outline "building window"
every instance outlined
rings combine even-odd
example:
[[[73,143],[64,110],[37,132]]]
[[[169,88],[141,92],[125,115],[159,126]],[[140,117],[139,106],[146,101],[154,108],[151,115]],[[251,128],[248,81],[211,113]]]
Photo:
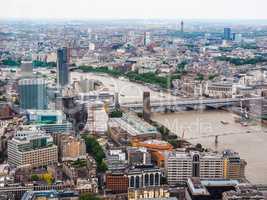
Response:
[[[130,181],[130,187],[134,187],[134,181],[135,183],[134,179],[134,176],[131,176]]]
[[[150,186],[153,186],[154,184],[154,174],[150,174]]]
[[[148,186],[149,184],[149,175],[147,174],[145,174],[145,186]]]
[[[200,155],[195,154],[193,157],[192,173],[192,177],[199,177],[200,175],[200,164],[199,159],[200,161],[199,156]]]
[[[159,185],[160,181],[160,178],[159,173],[156,173],[155,176],[155,185]]]
[[[136,176],[136,188],[139,188],[140,186],[140,177],[138,176]]]

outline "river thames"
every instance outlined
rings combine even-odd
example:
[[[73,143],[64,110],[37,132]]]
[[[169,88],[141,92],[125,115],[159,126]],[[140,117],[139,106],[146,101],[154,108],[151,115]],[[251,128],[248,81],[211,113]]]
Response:
[[[267,156],[265,155],[267,152],[267,128],[263,127],[258,124],[250,125],[245,127],[238,123],[236,123],[234,119],[236,115],[229,112],[217,110],[210,111],[202,110],[198,111],[182,111],[177,113],[163,114],[157,113],[153,114],[152,119],[164,125],[179,136],[181,136],[184,131],[184,138],[193,144],[201,143],[206,148],[210,148],[215,150],[222,151],[226,149],[230,149],[239,153],[241,157],[247,161],[246,174],[247,179],[253,183],[258,184],[267,184]],[[142,97],[143,91],[151,91],[151,100],[165,100],[176,99],[179,97],[174,97],[169,94],[153,91],[146,86],[139,84],[106,76],[95,75],[97,74],[72,72],[71,74],[72,80],[79,80],[80,77],[97,80],[101,81],[108,90],[112,92],[118,92],[120,97],[120,102],[128,102],[141,101]],[[215,144],[215,135],[218,135],[218,145]]]

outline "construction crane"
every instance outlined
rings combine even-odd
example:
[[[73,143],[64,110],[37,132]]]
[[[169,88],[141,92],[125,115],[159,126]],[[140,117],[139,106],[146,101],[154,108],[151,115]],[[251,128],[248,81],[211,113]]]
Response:
[[[205,138],[215,137],[219,138],[217,137],[222,136],[236,135],[243,134],[250,134],[261,133],[264,131],[260,130],[258,131],[256,130],[246,130],[248,131],[240,132],[233,132],[221,133],[216,135],[212,134],[208,135],[204,135],[197,137],[186,138],[186,140],[193,140]]]

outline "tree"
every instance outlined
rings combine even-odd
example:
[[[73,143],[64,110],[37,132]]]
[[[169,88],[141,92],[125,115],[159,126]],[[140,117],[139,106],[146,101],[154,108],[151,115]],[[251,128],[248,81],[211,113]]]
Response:
[[[4,161],[5,159],[5,153],[2,151],[0,151],[0,163]],[[0,139],[2,139],[1,137]]]
[[[98,197],[97,197],[94,195],[90,193],[85,193],[81,195],[80,196],[79,200],[102,200]]]
[[[42,180],[43,180],[49,185],[51,185],[53,181],[53,177],[51,173],[44,173],[42,176]]]
[[[19,99],[17,97],[14,102],[15,105],[19,105],[20,103]]]
[[[120,110],[115,110],[111,112],[110,115],[111,118],[118,118],[122,117],[122,111]]]
[[[102,160],[99,166],[99,170],[103,172],[106,172],[104,171],[108,170],[107,164],[106,164],[104,160]]]
[[[101,146],[95,138],[91,136],[83,136],[84,141],[85,139],[86,149],[87,153],[88,153],[93,156],[96,162],[98,171],[101,172],[105,172],[107,169],[107,167],[104,161],[105,155],[105,154],[102,147]]]
[[[33,174],[32,173],[31,178],[32,181],[36,181],[40,180],[39,176],[35,174]]]
[[[212,80],[219,75],[216,74],[210,74],[208,77],[209,80]]]
[[[166,177],[162,176],[161,175],[160,182],[162,185],[167,185],[168,184],[167,179]]]
[[[203,151],[203,149],[202,144],[198,143],[199,144],[196,144],[195,148],[199,151]]]
[[[198,73],[195,79],[195,80],[202,81],[204,80],[204,75],[200,73]]]

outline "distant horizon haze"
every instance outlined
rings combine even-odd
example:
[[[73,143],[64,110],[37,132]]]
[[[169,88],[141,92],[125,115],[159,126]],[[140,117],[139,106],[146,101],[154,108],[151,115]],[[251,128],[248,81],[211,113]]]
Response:
[[[112,19],[116,20],[137,19],[153,20],[154,19],[170,19],[199,20],[267,20],[267,14],[266,10],[267,6],[267,0],[163,0],[92,0],[1,0],[0,7],[0,19],[23,19],[64,20],[107,20]]]

